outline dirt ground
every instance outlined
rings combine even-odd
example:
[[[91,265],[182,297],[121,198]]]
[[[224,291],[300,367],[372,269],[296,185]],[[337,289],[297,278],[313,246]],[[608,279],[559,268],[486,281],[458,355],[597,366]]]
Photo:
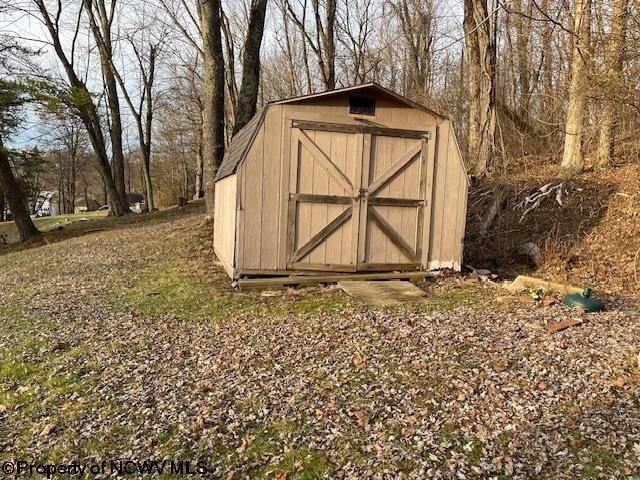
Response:
[[[225,274],[213,263],[209,230],[202,225],[202,205],[191,205],[184,209],[118,219],[96,219],[89,228],[79,223],[48,233],[44,245],[0,247],[0,462],[21,459],[43,463],[70,462],[90,464],[119,459],[157,459],[203,461],[209,478],[235,479],[400,478],[640,478],[640,312],[635,307],[611,305],[606,313],[584,315],[584,324],[551,335],[544,326],[577,314],[558,305],[545,307],[522,295],[509,295],[502,289],[453,274],[424,284],[428,301],[421,305],[382,308],[360,305],[332,287],[266,292],[234,292]],[[155,474],[159,478],[176,478],[169,473]]]

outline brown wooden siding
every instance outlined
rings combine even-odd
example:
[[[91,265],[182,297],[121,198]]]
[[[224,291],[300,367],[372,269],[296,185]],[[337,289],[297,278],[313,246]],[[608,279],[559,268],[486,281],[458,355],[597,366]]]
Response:
[[[453,130],[448,120],[438,126],[438,138],[432,201],[430,246],[427,267],[431,269],[448,268],[460,269],[462,258],[462,241],[464,234],[464,219],[466,219],[466,199],[468,184],[466,175]]]
[[[348,113],[348,95],[337,95],[298,103],[269,106],[262,126],[238,171],[238,206],[236,260],[237,272],[285,271],[287,267],[287,223],[291,173],[291,120],[305,120],[360,125],[364,124]],[[428,130],[438,124],[438,132],[426,144],[427,163],[424,174],[427,203],[423,220],[423,250],[419,253],[424,266],[430,268],[459,267],[462,261],[462,239],[464,232],[467,181],[450,123],[428,112],[413,108],[386,98],[377,101],[376,116],[369,121],[382,127]],[[329,238],[326,244],[316,250],[304,261],[309,263],[335,261],[345,262],[357,244],[350,230],[353,226],[349,222]],[[411,210],[390,206],[375,207],[386,220],[405,236],[410,236],[419,226]],[[414,180],[421,176],[417,165],[411,167],[387,186],[379,197],[412,196],[420,185]],[[316,227],[340,213],[342,206],[321,206],[306,205],[300,215],[309,222],[307,236],[312,236]],[[373,136],[371,148],[389,152],[381,157],[399,156],[415,139],[387,139]],[[337,152],[344,150],[344,161],[347,162],[347,151],[354,150],[349,145],[348,134],[323,134],[318,139],[324,148]],[[401,261],[402,255],[395,244],[381,237],[380,241],[386,252],[374,252],[370,260],[391,258]],[[321,169],[316,169],[312,172],[305,172],[302,182],[327,183],[326,193],[332,193],[337,188]],[[342,162],[342,154],[338,154],[337,161]],[[374,235],[378,227],[371,226]],[[370,172],[373,178],[379,173]],[[222,207],[217,203],[216,210]]]
[[[234,271],[236,232],[237,181],[237,175],[231,175],[217,182],[215,190],[214,231],[214,251],[216,255],[228,274],[233,277]]]

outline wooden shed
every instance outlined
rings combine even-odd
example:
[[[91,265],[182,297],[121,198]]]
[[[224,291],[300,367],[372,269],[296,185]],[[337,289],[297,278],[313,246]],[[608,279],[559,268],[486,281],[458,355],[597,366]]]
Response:
[[[459,270],[461,265],[467,201],[468,177],[450,121],[445,117],[376,84],[367,84],[271,103],[263,109],[233,138],[217,174],[215,187],[214,242],[215,254],[233,279],[248,275],[288,275],[294,272],[414,271],[447,268]]]

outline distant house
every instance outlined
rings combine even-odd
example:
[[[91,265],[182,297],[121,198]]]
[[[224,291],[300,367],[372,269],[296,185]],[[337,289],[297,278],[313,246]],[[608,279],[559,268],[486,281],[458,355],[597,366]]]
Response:
[[[41,191],[36,200],[36,204],[34,210],[37,217],[46,216],[53,216],[60,215],[61,213],[60,197],[58,191]]]
[[[100,205],[97,201],[92,199],[88,199],[88,202],[84,197],[76,198],[75,202],[74,213],[82,213],[91,211],[95,211],[99,209]]]
[[[138,193],[130,192],[126,194],[129,205],[130,210],[135,211],[133,212],[139,213],[143,211],[145,202],[144,201],[144,195]]]

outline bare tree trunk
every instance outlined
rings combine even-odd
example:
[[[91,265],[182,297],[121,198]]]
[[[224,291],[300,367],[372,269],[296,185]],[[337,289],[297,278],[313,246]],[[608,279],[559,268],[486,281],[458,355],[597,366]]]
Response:
[[[490,12],[487,7],[487,0],[465,0],[465,14],[464,23],[467,46],[467,56],[469,99],[469,153],[477,175],[484,175],[488,173],[493,165],[495,144],[496,122],[495,81],[496,48],[495,35],[495,11]]]
[[[212,217],[214,206],[214,198],[215,176],[224,156],[224,66],[222,42],[220,27],[220,0],[199,0],[199,10],[203,45],[204,67],[203,106],[203,157],[205,197],[207,208],[208,216]]]
[[[88,12],[92,20],[91,24],[94,37],[101,48],[98,49],[100,56],[102,72],[105,84],[109,111],[110,124],[109,133],[111,141],[112,160],[111,165],[116,190],[122,202],[127,205],[124,169],[124,159],[122,135],[122,125],[118,91],[116,80],[111,66],[113,62],[113,50],[111,32],[117,0],[111,0],[109,13],[104,0],[86,0]]]
[[[604,102],[604,106],[600,122],[600,127],[597,164],[598,168],[606,168],[612,165],[613,161],[615,144],[615,132],[617,120],[617,104],[615,97],[619,80],[622,75],[623,61],[623,52],[626,35],[628,16],[628,0],[614,0],[612,23],[608,52],[605,62],[606,87],[609,91]]]
[[[542,128],[549,133],[554,129],[552,124],[556,121],[554,95],[553,68],[552,41],[553,30],[549,22],[545,22],[542,32],[542,61],[543,91],[544,95],[541,104],[542,109],[541,116],[544,124]],[[541,12],[547,12],[548,8],[549,0],[542,0],[540,6]]]
[[[7,199],[21,240],[25,241],[40,235],[39,231],[35,226],[32,221],[25,205],[23,196],[17,183],[9,162],[7,154],[0,138],[0,187]]]
[[[195,185],[194,200],[202,198],[203,194],[203,140],[202,142],[204,124],[202,124],[199,131],[198,136],[198,140],[196,157],[195,176]]]
[[[531,19],[533,14],[532,9],[533,1],[528,1],[525,7],[522,0],[517,0],[516,5],[517,11],[524,13],[518,16],[515,23],[517,54],[517,77],[520,89],[520,97],[518,107],[520,117],[528,123],[530,118],[529,110],[529,106],[531,95],[531,80],[532,70],[530,67],[530,54],[529,49],[532,23]],[[526,6],[526,12],[524,11]]]
[[[182,158],[183,176],[183,196],[186,202],[186,200],[189,196],[189,174],[187,162],[185,157],[184,154]]]
[[[4,193],[0,185],[0,222],[4,222],[6,217],[5,218],[6,210],[6,201]]]
[[[236,58],[233,32],[228,19],[221,6],[220,17],[220,23],[224,41],[223,44],[225,48],[226,56],[225,78],[227,89],[227,93],[230,107],[228,121],[235,124],[238,102],[238,90],[235,72],[235,62]]]
[[[248,28],[244,45],[243,54],[243,66],[242,81],[237,104],[233,134],[235,134],[245,126],[256,113],[256,109],[260,77],[260,52],[263,37],[267,0],[253,0],[251,6]]]
[[[144,127],[144,131],[140,115],[138,116],[140,145],[143,153],[143,159],[144,171],[147,194],[145,204],[147,211],[152,212],[155,208],[152,179],[151,178],[151,155],[153,112],[153,87],[155,79],[155,66],[157,51],[157,47],[150,44],[149,51],[149,63],[147,75],[143,78],[144,92],[143,98],[146,103],[146,109]],[[140,113],[142,113],[142,103],[140,106]],[[139,61],[142,65],[142,60],[139,55]],[[140,71],[144,76],[144,70]]]
[[[335,60],[336,56],[335,41],[335,25],[337,6],[337,0],[326,0],[325,24],[323,29],[321,21],[317,20],[317,24],[322,33],[322,40],[324,48],[324,61],[320,62],[323,70],[323,76],[327,90],[334,90],[336,85],[335,78]],[[318,0],[314,0],[314,4],[317,11]],[[317,12],[316,17],[319,18]]]
[[[583,147],[582,142],[586,104],[586,85],[585,76],[587,72],[587,62],[590,55],[590,32],[591,10],[591,0],[575,0],[574,25],[574,34],[578,37],[574,42],[571,67],[571,79],[569,87],[569,102],[566,120],[564,152],[560,168],[566,173],[572,174],[582,171],[584,167]]]

